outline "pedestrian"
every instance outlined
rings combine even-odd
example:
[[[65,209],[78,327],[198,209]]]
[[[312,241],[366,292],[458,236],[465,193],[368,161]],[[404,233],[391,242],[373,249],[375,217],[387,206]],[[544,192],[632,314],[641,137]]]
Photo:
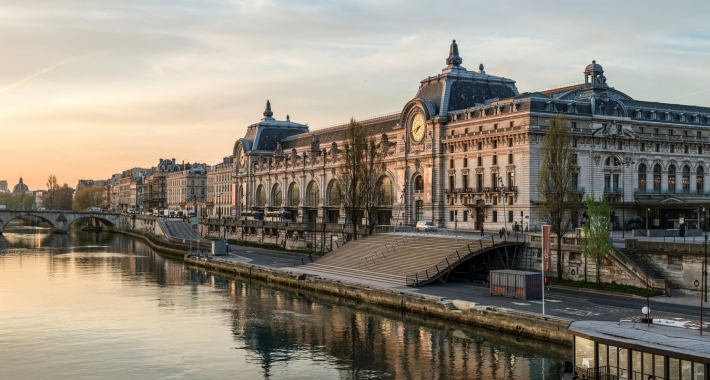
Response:
[[[480,228],[481,236],[484,236],[484,228],[482,224]]]
[[[501,238],[502,240],[503,236],[503,229],[502,227],[499,231],[499,238]]]

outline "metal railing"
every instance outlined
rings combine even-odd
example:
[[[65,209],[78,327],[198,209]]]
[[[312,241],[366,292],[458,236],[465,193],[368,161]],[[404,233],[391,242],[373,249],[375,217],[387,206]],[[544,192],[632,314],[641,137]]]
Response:
[[[604,187],[604,193],[607,194],[623,194],[623,188],[617,187]]]
[[[484,246],[483,240],[479,240],[479,247],[474,243],[465,244],[446,256],[436,264],[425,269],[406,276],[406,286],[418,286],[418,284],[425,283],[437,278],[442,274],[450,270],[473,254],[480,254],[485,250],[493,248],[497,246],[493,236],[491,236],[491,245],[485,244]],[[514,244],[518,243],[501,241],[498,245],[503,245],[507,243]],[[472,244],[474,249],[472,252]]]
[[[629,379],[634,379],[645,380],[649,379],[660,380],[665,380],[664,376],[645,374],[639,372],[626,369],[619,369],[618,367],[610,366],[602,366],[604,367],[588,368],[586,370],[586,379],[591,380],[618,380],[622,378]],[[585,373],[584,368],[580,372]]]
[[[706,196],[710,195],[710,191],[703,190],[701,189],[697,190],[689,189],[657,189],[653,188],[649,189],[647,188],[635,188],[634,191],[635,194],[670,194],[684,196],[684,195],[693,196]]]

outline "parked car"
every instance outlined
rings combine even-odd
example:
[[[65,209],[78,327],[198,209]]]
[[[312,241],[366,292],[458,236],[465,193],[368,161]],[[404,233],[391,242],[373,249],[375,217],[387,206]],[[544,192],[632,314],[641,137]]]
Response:
[[[416,231],[436,231],[437,227],[433,222],[429,221],[418,221],[416,225]]]

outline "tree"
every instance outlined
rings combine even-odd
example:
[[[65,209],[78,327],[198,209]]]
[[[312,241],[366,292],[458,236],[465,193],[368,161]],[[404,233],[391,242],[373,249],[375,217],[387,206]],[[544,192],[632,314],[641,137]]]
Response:
[[[576,162],[576,156],[572,144],[572,138],[568,130],[566,116],[561,113],[549,120],[549,127],[543,139],[540,151],[540,164],[538,176],[537,189],[541,199],[539,210],[541,220],[551,225],[552,232],[557,236],[557,273],[558,281],[562,281],[562,254],[561,247],[563,234],[570,229],[572,211],[579,207],[579,195],[575,192],[574,169]]]
[[[386,168],[383,161],[383,155],[376,142],[374,136],[367,136],[365,145],[364,160],[361,164],[359,169],[362,173],[361,191],[359,192],[364,198],[362,202],[368,223],[368,234],[372,236],[375,226],[377,206],[380,205],[383,198],[383,194],[380,187],[382,178]]]
[[[584,201],[588,217],[588,221],[583,227],[583,234],[581,238],[581,242],[582,250],[586,258],[591,258],[595,260],[596,264],[596,283],[600,284],[600,273],[601,259],[608,254],[612,247],[609,240],[608,226],[611,220],[611,209],[602,197],[599,202],[595,202],[592,196],[587,195]],[[587,277],[586,260],[585,261],[585,282]]]
[[[366,130],[352,117],[349,124],[345,131],[344,142],[344,150],[339,174],[342,194],[341,199],[343,203],[347,219],[351,221],[353,225],[353,238],[357,240],[357,229],[359,213],[362,207],[363,197],[358,192],[362,187],[361,183],[363,180],[361,167],[364,160],[366,148]]]
[[[55,175],[50,174],[46,183],[47,187],[47,194],[46,192],[42,203],[46,209],[56,209],[55,200],[56,191],[59,189],[59,186]]]
[[[103,187],[97,186],[89,186],[76,191],[74,198],[73,206],[74,210],[86,210],[92,207],[101,207],[105,202],[105,191]]]
[[[5,205],[9,209],[33,209],[35,205],[35,198],[32,194],[24,193],[22,194],[0,194],[0,204]]]

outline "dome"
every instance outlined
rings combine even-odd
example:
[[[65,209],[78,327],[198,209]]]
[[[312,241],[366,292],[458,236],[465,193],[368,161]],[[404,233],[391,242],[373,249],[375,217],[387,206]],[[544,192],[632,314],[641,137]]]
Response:
[[[13,194],[18,194],[25,193],[29,192],[29,189],[27,185],[23,183],[23,180],[21,176],[18,184],[14,186],[13,190]]]
[[[601,65],[597,64],[595,60],[593,60],[591,64],[587,65],[584,72],[586,73],[593,72],[599,72],[603,73],[604,70],[603,69]]]

